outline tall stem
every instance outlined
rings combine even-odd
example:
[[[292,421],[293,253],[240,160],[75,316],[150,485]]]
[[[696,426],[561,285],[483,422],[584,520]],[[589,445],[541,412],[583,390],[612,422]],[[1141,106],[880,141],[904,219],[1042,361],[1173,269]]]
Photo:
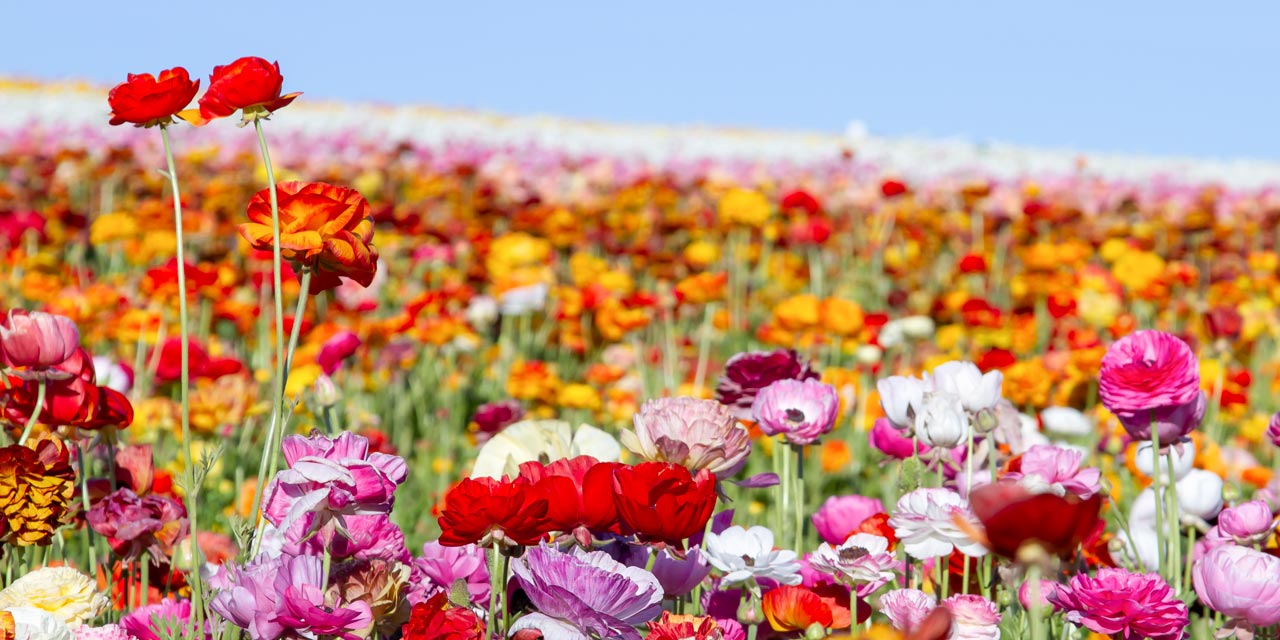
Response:
[[[793,445],[796,453],[796,460],[797,466],[795,474],[796,478],[795,489],[793,497],[794,507],[794,538],[795,542],[792,548],[800,555],[804,554],[803,543],[804,538],[805,492],[804,477],[805,455],[805,445]]]
[[[47,388],[45,379],[41,379],[37,381],[37,394],[34,409],[26,424],[19,440],[18,444],[23,445],[28,440],[35,425],[38,421],[45,401]]]
[[[1161,482],[1158,429],[1153,414],[1151,428],[1152,487],[1155,504],[1155,528],[1158,539],[1156,544],[1157,562],[1157,573],[1167,578],[1168,574],[1165,570],[1164,560],[1167,555],[1164,551],[1165,539],[1165,533],[1163,525],[1164,509],[1164,497],[1161,491]]]
[[[492,544],[489,572],[491,593],[489,598],[487,622],[488,626],[488,634],[490,638],[497,638],[498,627],[496,619],[499,591],[504,587],[501,583],[501,570],[499,565],[501,554],[498,541]]]
[[[184,446],[185,462],[184,473],[185,493],[184,499],[189,521],[189,535],[191,559],[192,603],[193,614],[191,620],[194,630],[202,623],[203,611],[201,580],[199,573],[202,562],[198,541],[198,488],[196,484],[195,460],[190,430],[189,365],[189,326],[185,269],[185,253],[181,199],[174,158],[166,125],[161,125],[160,129],[163,142],[174,207],[177,288],[179,293],[180,373],[181,429]]]
[[[1167,473],[1169,485],[1167,491],[1168,524],[1169,532],[1168,538],[1169,550],[1168,556],[1170,584],[1173,588],[1176,596],[1181,596],[1182,588],[1181,576],[1182,572],[1181,523],[1180,510],[1177,498],[1177,480],[1174,467],[1174,452],[1171,446],[1166,456],[1168,467]]]

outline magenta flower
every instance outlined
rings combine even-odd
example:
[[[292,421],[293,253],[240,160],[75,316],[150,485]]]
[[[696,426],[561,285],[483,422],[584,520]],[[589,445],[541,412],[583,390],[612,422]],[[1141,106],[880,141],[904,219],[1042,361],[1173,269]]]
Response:
[[[1205,605],[1229,618],[1228,627],[1251,633],[1254,626],[1265,627],[1280,623],[1280,558],[1244,546],[1226,545],[1212,550],[1193,566],[1192,575],[1196,594]]]
[[[742,420],[749,420],[752,416],[752,409],[756,395],[760,390],[777,381],[786,379],[799,380],[817,379],[818,375],[794,350],[779,349],[772,352],[755,351],[736,354],[726,362],[725,370],[718,382],[716,390],[716,400],[730,407],[736,417]]]
[[[1217,527],[1221,533],[1232,538],[1237,544],[1250,545],[1263,541],[1269,536],[1273,528],[1273,518],[1270,506],[1264,500],[1255,500],[1228,508],[1219,513]]]
[[[1039,598],[1038,602],[1039,606],[1048,610],[1053,606],[1048,597],[1055,592],[1060,583],[1050,580],[1039,580]],[[1023,608],[1030,610],[1033,603],[1031,589],[1033,583],[1029,580],[1025,580],[1018,589],[1018,599]]]
[[[163,599],[160,603],[140,607],[121,618],[120,624],[135,640],[159,640],[170,637],[185,637],[185,629],[189,624],[191,613],[191,602],[187,600],[175,601],[172,597]]]
[[[1150,440],[1152,421],[1156,423],[1160,445],[1174,444],[1197,426],[1204,413],[1204,397],[1200,389],[1199,363],[1194,353],[1186,343],[1171,334],[1143,329],[1123,338],[1111,345],[1101,362],[1099,393],[1103,404],[1120,419],[1126,430],[1136,441]]]
[[[1020,470],[1006,474],[1003,478],[1009,480],[1015,480],[1035,493],[1052,493],[1061,497],[1070,494],[1087,500],[1100,490],[1101,471],[1096,468],[1081,469],[1083,454],[1079,451],[1048,445],[1036,445],[1029,448],[1021,457]]]
[[[520,421],[524,416],[524,411],[517,400],[503,400],[484,404],[478,407],[471,421],[472,428],[478,444],[483,444],[507,427]]]
[[[933,448],[926,444],[916,442],[911,438],[903,435],[903,431],[893,426],[889,419],[881,417],[876,420],[868,436],[870,444],[876,449],[893,459],[902,460],[913,457],[917,453],[916,446],[922,457]]]
[[[537,612],[523,616],[512,625],[511,633],[526,629],[538,629],[546,637],[598,637],[640,640],[641,636],[634,628],[659,616],[664,593],[656,577],[640,568],[624,566],[602,551],[586,552],[575,546],[568,554],[544,545],[528,549],[524,557],[511,561],[512,572]]]
[[[941,605],[949,611],[952,617],[952,626],[948,640],[998,640],[1001,636],[999,625],[1002,617],[995,603],[981,595],[954,595],[942,601]]]
[[[1122,569],[1102,568],[1093,576],[1079,574],[1073,577],[1068,584],[1059,586],[1048,598],[1055,607],[1066,612],[1067,621],[1119,640],[1179,640],[1189,622],[1187,606],[1177,598],[1172,589],[1157,573],[1135,574]]]
[[[24,379],[64,379],[72,377],[71,373],[55,370],[55,366],[64,362],[73,356],[79,347],[79,332],[74,322],[68,318],[37,311],[11,310],[5,320],[0,323],[0,364],[6,364],[13,369],[12,373]]]
[[[621,444],[644,460],[666,462],[684,466],[694,473],[705,468],[723,480],[736,474],[745,464],[751,449],[751,440],[747,428],[738,421],[728,407],[715,401],[685,397],[649,399],[633,417],[634,430],[624,430],[620,435]]]
[[[752,409],[752,415],[762,431],[770,436],[782,434],[789,443],[797,445],[813,444],[819,438],[833,429],[838,415],[839,403],[838,393],[833,386],[814,380],[787,380],[778,381],[761,390],[756,396]]]
[[[346,431],[333,439],[316,432],[309,437],[291,436],[284,439],[282,447],[289,469],[279,472],[267,487],[263,507],[263,515],[281,531],[289,531],[293,524],[309,513],[317,514],[311,530],[319,532],[323,544],[329,544],[342,526],[341,519],[348,515],[368,515],[389,512],[393,504],[395,488],[407,477],[407,466],[401,457],[380,453],[368,453],[368,439]]]
[[[839,545],[855,532],[860,524],[872,515],[885,512],[883,503],[878,499],[855,495],[829,497],[814,514],[811,519],[816,530],[825,542],[834,545]]]
[[[1278,412],[1270,418],[1265,434],[1268,440],[1275,446],[1280,447],[1280,412]]]
[[[301,637],[331,636],[347,640],[360,640],[368,634],[355,632],[367,630],[373,623],[372,612],[368,604],[362,601],[343,603],[335,601],[332,593],[326,598],[322,558],[315,556],[296,556],[285,562],[275,577],[274,587],[281,595],[282,607],[277,613],[277,621],[287,629]]]
[[[484,550],[473,544],[457,547],[447,547],[440,545],[438,541],[430,541],[423,546],[422,555],[412,560],[411,586],[408,598],[411,605],[423,602],[441,591],[448,592],[456,580],[462,580],[466,585],[472,603],[478,606],[487,606],[490,594],[490,578]]]
[[[362,343],[359,337],[351,331],[339,331],[322,345],[317,357],[317,364],[320,365],[325,375],[332,376],[342,365],[344,361],[355,353]]]
[[[121,488],[96,502],[87,514],[87,521],[93,530],[107,538],[113,550],[127,560],[136,560],[144,551],[149,553],[155,563],[172,556],[175,543],[188,536],[189,526],[184,505],[173,498],[152,494],[141,498],[129,488]]]
[[[282,605],[282,594],[275,590],[276,579],[285,563],[291,560],[289,556],[270,556],[264,553],[243,566],[227,565],[211,580],[211,585],[217,589],[210,603],[211,609],[234,625],[247,631],[251,640],[274,640],[283,636],[286,630],[276,616]]]
[[[343,518],[343,526],[329,543],[329,551],[334,560],[356,559],[363,560],[381,559],[409,564],[410,556],[402,530],[384,512],[368,515],[350,515]],[[325,547],[319,536],[306,536],[307,532],[312,530],[317,514],[307,514],[284,533],[285,543],[282,551],[291,555],[322,555]]]

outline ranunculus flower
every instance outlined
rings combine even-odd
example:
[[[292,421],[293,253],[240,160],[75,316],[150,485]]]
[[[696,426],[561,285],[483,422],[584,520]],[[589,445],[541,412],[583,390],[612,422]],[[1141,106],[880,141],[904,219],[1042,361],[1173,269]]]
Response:
[[[1073,496],[1061,497],[1051,493],[1035,493],[1020,485],[1008,482],[999,482],[978,487],[970,492],[970,505],[978,520],[982,523],[986,536],[985,544],[991,551],[1006,558],[1019,559],[1019,553],[1025,545],[1036,544],[1048,555],[1068,556],[1076,551],[1082,541],[1098,527],[1102,496],[1097,493],[1085,501]]]
[[[729,407],[739,419],[748,420],[752,418],[752,409],[756,395],[760,390],[779,380],[787,379],[800,380],[818,379],[818,374],[793,350],[778,349],[772,352],[745,352],[734,355],[726,362],[724,372],[717,384],[716,399]]]
[[[995,603],[980,595],[957,594],[942,601],[941,605],[949,611],[952,617],[952,631],[949,637],[954,640],[999,640],[1001,636],[999,625],[1002,617]]]
[[[88,524],[98,533],[106,537],[115,552],[130,562],[138,559],[143,552],[149,552],[155,562],[172,557],[175,543],[187,536],[189,529],[185,508],[182,503],[172,498],[152,494],[141,498],[130,489],[122,487],[94,504],[87,515]]]
[[[1065,612],[1068,621],[1098,633],[1122,640],[1179,640],[1189,622],[1187,607],[1160,576],[1154,573],[1135,574],[1122,569],[1102,568],[1095,575],[1077,574],[1068,584],[1060,586],[1047,597],[1055,607]]]
[[[521,478],[500,481],[489,478],[464,478],[447,493],[444,499],[444,507],[438,519],[442,531],[439,543],[446,546],[461,546],[472,544],[487,548],[496,543],[508,546],[533,544],[552,529],[548,514],[550,496],[536,490],[533,485]]]
[[[477,443],[483,445],[491,438],[508,426],[517,423],[524,415],[524,411],[519,402],[515,400],[503,400],[486,403],[477,408],[469,425]]]
[[[449,601],[447,592],[440,592],[428,600],[413,607],[409,620],[403,627],[402,640],[484,640],[487,636],[484,622],[469,608],[453,606]]]
[[[889,550],[890,541],[882,536],[865,533],[857,533],[838,545],[823,542],[809,558],[809,564],[815,569],[834,577],[841,582],[854,587],[860,597],[866,597],[892,579],[901,566]]]
[[[811,626],[815,625],[831,630],[848,628],[853,623],[846,590],[845,601],[841,603],[832,591],[823,591],[797,586],[784,585],[770,590],[764,594],[761,604],[762,610],[772,629],[784,633],[803,632]]]
[[[52,543],[56,530],[62,525],[76,496],[75,473],[70,464],[69,451],[59,440],[42,440],[30,447],[16,444],[0,448],[0,541],[19,547],[32,545],[47,546]]]
[[[663,591],[656,577],[640,568],[623,566],[602,551],[588,552],[575,547],[568,554],[544,545],[531,548],[522,558],[511,560],[511,572],[536,609],[536,613],[527,614],[515,622],[509,630],[538,629],[547,637],[579,638],[594,637],[640,640],[641,636],[634,627],[654,619],[660,614]]]
[[[1250,545],[1263,541],[1269,536],[1273,529],[1274,520],[1270,506],[1263,500],[1253,500],[1236,506],[1225,509],[1219,514],[1217,528],[1224,534],[1234,539],[1237,544]]]
[[[950,361],[935,367],[929,377],[934,390],[955,395],[960,399],[965,410],[974,413],[993,408],[1001,398],[1001,388],[1004,375],[999,371],[991,371],[984,374],[974,363],[963,361]]]
[[[654,542],[663,542],[678,547],[683,547],[683,540],[703,531],[712,513],[717,498],[714,475],[705,469],[693,475],[684,466],[657,462],[645,462],[630,467],[622,466],[615,470],[613,483],[619,520],[624,532],[633,532],[644,539]]]
[[[603,463],[589,456],[557,460],[546,465],[535,461],[520,464],[520,477],[548,498],[548,511],[549,529],[573,536],[584,547],[591,547],[592,533],[618,533],[617,512],[613,496],[613,473],[620,463]]]
[[[920,404],[916,409],[914,418],[913,431],[923,445],[948,449],[953,448],[965,442],[970,432],[970,421],[960,397],[952,393],[936,391],[929,391],[924,394]]]
[[[769,435],[783,435],[786,441],[794,445],[810,445],[834,428],[839,409],[839,396],[834,386],[815,380],[803,380],[785,379],[774,382],[758,392],[752,406],[752,416],[763,432]]]
[[[411,590],[409,597],[411,604],[423,602],[439,593],[448,594],[455,582],[461,580],[465,583],[472,605],[487,606],[491,585],[484,549],[471,544],[458,547],[441,545],[438,541],[431,541],[423,545],[422,555],[412,560]]]
[[[379,637],[389,637],[409,619],[410,607],[406,597],[407,588],[411,575],[410,567],[397,561],[380,559],[349,561],[332,567],[326,594],[326,600],[349,603],[361,602],[369,606],[372,617],[371,630],[376,630]]]
[[[716,619],[708,616],[674,615],[664,610],[659,620],[647,622],[648,634],[645,640],[745,640],[745,635],[738,637],[731,637]],[[736,630],[741,632],[740,628]]]
[[[734,416],[728,407],[716,401],[684,397],[651,399],[645,402],[633,419],[634,431],[624,430],[620,436],[622,444],[633,453],[646,460],[681,464],[694,473],[703,468],[710,470],[720,481],[732,476],[744,466],[752,447],[748,430]]]
[[[949,555],[956,548],[968,556],[983,556],[988,550],[967,531],[958,527],[957,520],[967,523],[969,530],[976,530],[977,520],[966,501],[958,494],[946,488],[930,488],[926,487],[905,494],[899,500],[890,519],[889,524],[909,555],[918,558],[930,558]]]
[[[191,613],[191,602],[187,600],[176,601],[170,596],[156,604],[146,605],[135,609],[121,618],[120,624],[136,640],[162,640],[161,632],[165,633],[164,637],[186,638],[185,629],[189,624]]]
[[[839,545],[859,530],[859,525],[868,518],[885,510],[883,504],[879,499],[855,495],[846,496],[829,496],[813,515],[811,519],[815,529],[826,543]]]
[[[243,111],[244,122],[267,115],[289,104],[302,93],[293,93],[282,95],[283,78],[280,72],[278,62],[270,62],[258,57],[243,57],[227,65],[214,67],[206,93],[200,98],[198,114],[184,113],[183,117],[196,124],[203,124],[214,119],[231,116],[237,111]]]
[[[918,453],[923,456],[931,451],[932,447],[906,436],[903,431],[894,426],[889,419],[881,417],[877,419],[868,435],[869,443],[877,450],[889,457],[898,460],[903,460],[913,457]]]
[[[360,347],[362,343],[359,337],[353,332],[344,330],[337,333],[324,342],[317,357],[317,362],[321,367],[326,375],[332,376],[341,366],[343,361],[355,354],[356,350]]]
[[[163,70],[155,77],[148,73],[128,75],[126,81],[113,87],[108,96],[108,103],[112,110],[110,124],[114,126],[129,123],[139,127],[147,127],[167,124],[192,101],[199,89],[200,80],[191,81],[187,69],[181,67]]]
[[[66,317],[38,311],[10,310],[7,317],[0,324],[0,355],[13,374],[25,379],[65,379],[71,377],[71,373],[54,368],[72,357],[79,347],[79,332],[74,322]]]
[[[1224,545],[1213,549],[1192,567],[1193,583],[1197,596],[1211,609],[1229,618],[1227,627],[1252,632],[1254,626],[1265,627],[1280,623],[1280,558],[1244,546]]]
[[[342,276],[366,286],[372,283],[377,268],[378,254],[372,243],[373,221],[367,200],[356,190],[324,183],[291,181],[277,184],[281,250],[283,258],[313,272],[309,293],[316,294],[340,286]],[[254,249],[270,251],[274,242],[271,212],[270,192],[269,188],[256,192],[247,208],[248,223],[239,225],[239,232]]]
[[[711,569],[706,555],[699,546],[693,546],[686,550],[683,558],[675,556],[668,548],[656,549],[649,547],[648,555],[657,554],[650,570],[659,581],[667,598],[688,595],[709,575]]]
[[[530,461],[544,460],[548,462],[571,457],[586,455],[605,462],[617,462],[621,456],[621,447],[616,438],[599,428],[584,423],[573,429],[568,422],[556,420],[524,420],[504,428],[481,447],[471,473],[472,478],[487,477],[497,479],[505,475],[514,476],[519,474],[518,465]]]
[[[1083,454],[1076,450],[1047,445],[1033,445],[1018,458],[1017,469],[1003,475],[1004,480],[1015,480],[1034,493],[1048,492],[1058,496],[1070,494],[1087,500],[1100,490],[1101,471],[1096,468],[1081,468]]]
[[[65,625],[79,625],[94,619],[109,606],[108,598],[98,590],[93,580],[76,569],[64,566],[39,568],[17,578],[0,592],[0,610],[16,607],[28,607],[45,611]]]
[[[744,527],[732,526],[720,533],[710,532],[704,538],[703,548],[709,563],[722,574],[720,583],[722,587],[730,587],[755,579],[767,579],[784,584],[797,585],[801,583],[800,567],[795,550],[774,550],[774,533],[768,528],[761,526]]]
[[[1150,440],[1152,421],[1156,422],[1159,429],[1158,438],[1162,446],[1176,442],[1197,425],[1196,415],[1203,416],[1203,397],[1200,388],[1199,363],[1194,353],[1186,343],[1171,334],[1143,329],[1122,338],[1111,345],[1101,362],[1099,394],[1104,405],[1120,419],[1131,436],[1138,440]]]

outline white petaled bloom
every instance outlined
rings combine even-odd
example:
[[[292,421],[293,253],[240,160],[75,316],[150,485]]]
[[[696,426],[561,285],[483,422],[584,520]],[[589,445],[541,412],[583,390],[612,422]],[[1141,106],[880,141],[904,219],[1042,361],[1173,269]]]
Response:
[[[15,625],[13,640],[73,640],[74,636],[69,626],[52,614],[45,610],[32,607],[21,606],[5,609],[13,618]]]
[[[109,603],[107,596],[98,592],[96,583],[88,576],[73,568],[67,567],[47,567],[32,571],[15,580],[0,592],[0,609],[15,607],[31,607],[48,612],[66,625],[81,625],[95,618],[106,609]]]
[[[554,420],[526,420],[508,426],[485,443],[479,451],[470,477],[476,478],[483,477],[500,478],[504,475],[518,476],[518,465],[525,462],[541,460],[552,461],[584,455],[590,455],[600,461],[616,462],[621,458],[621,445],[613,436],[593,426],[584,424],[574,429],[566,422]]]
[[[1092,420],[1079,410],[1068,407],[1049,407],[1040,412],[1040,418],[1045,431],[1062,436],[1085,436],[1094,433],[1094,426]]]
[[[879,394],[881,405],[890,423],[898,429],[912,429],[914,415],[923,400],[925,386],[922,380],[910,377],[900,376],[892,376],[877,381],[877,390]]]
[[[530,285],[514,288],[503,292],[499,297],[499,303],[501,311],[504,315],[518,316],[544,309],[549,291],[549,286],[545,283],[540,282]]]
[[[1182,515],[1189,516],[1205,521],[1211,520],[1219,514],[1223,507],[1223,494],[1224,482],[1216,473],[1200,469],[1192,469],[1186,476],[1177,482],[1176,490],[1179,509]]]
[[[980,595],[956,595],[942,601],[941,605],[947,609],[952,617],[952,628],[948,640],[999,640],[1001,633],[999,626],[1002,617],[996,604],[990,600]]]
[[[894,348],[903,342],[905,338],[905,334],[901,320],[895,319],[887,322],[881,327],[877,334],[877,341],[883,348],[888,349]]]
[[[974,363],[965,361],[950,361],[938,366],[933,370],[931,378],[935,390],[949,393],[958,396],[966,410],[972,413],[994,408],[1001,398],[1003,375],[1000,371],[992,371],[985,374]]]
[[[799,585],[802,581],[801,566],[797,559],[797,552],[790,550],[774,550],[774,533],[766,527],[753,526],[748,529],[741,526],[733,526],[718,534],[709,531],[705,538],[703,549],[709,563],[724,575],[720,586],[727,587],[746,582],[755,578],[768,578],[786,585]]]
[[[854,586],[859,597],[866,597],[893,578],[900,564],[888,550],[889,542],[885,537],[868,533],[857,533],[836,547],[824,542],[809,558],[810,566],[814,569],[832,576],[844,583]]]
[[[497,320],[499,312],[498,303],[492,297],[485,295],[480,295],[472,298],[464,314],[466,319],[474,328],[482,330],[487,329]]]
[[[918,340],[922,340],[930,337],[934,334],[936,327],[935,323],[930,317],[922,315],[909,316],[900,320],[902,333],[907,338]]]
[[[926,558],[950,555],[954,549],[959,549],[965,556],[978,557],[985,555],[989,551],[962,530],[957,521],[965,522],[967,527],[973,530],[981,530],[981,525],[965,500],[958,494],[948,489],[927,487],[907,493],[898,500],[893,514],[888,521],[907,553],[916,558]]]
[[[94,356],[93,361],[97,385],[107,387],[123,394],[127,394],[132,386],[132,377],[124,367],[107,356]]]
[[[1158,565],[1160,538],[1155,531],[1152,524],[1137,524],[1131,523],[1128,531],[1122,530],[1117,533],[1117,538],[1121,543],[1121,550],[1116,556],[1126,558],[1146,571],[1158,571]]]
[[[937,608],[937,602],[933,596],[916,589],[897,589],[884,593],[880,599],[881,612],[888,617],[894,629],[905,633],[913,630],[918,627],[933,609]]]
[[[1179,481],[1186,477],[1192,470],[1196,451],[1194,441],[1189,441],[1168,448],[1168,453],[1158,453],[1159,472],[1162,485],[1167,484],[1171,457],[1175,481]],[[1135,453],[1134,462],[1140,472],[1150,478],[1154,467],[1152,457],[1152,444],[1149,441],[1138,443]]]
[[[970,426],[969,418],[959,396],[944,392],[927,392],[915,416],[914,423],[915,434],[923,444],[938,448],[949,449],[964,443],[968,438]]]

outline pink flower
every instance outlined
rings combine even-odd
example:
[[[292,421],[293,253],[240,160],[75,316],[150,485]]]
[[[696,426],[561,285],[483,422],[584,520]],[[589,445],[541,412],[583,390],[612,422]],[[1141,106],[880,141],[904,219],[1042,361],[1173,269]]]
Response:
[[[1036,445],[1029,448],[1021,457],[1020,471],[1007,473],[1003,478],[1016,481],[1036,493],[1052,493],[1061,497],[1069,493],[1083,499],[1088,499],[1099,491],[1101,472],[1096,468],[1080,469],[1084,454],[1078,451],[1049,445]]]
[[[1048,609],[1052,607],[1049,596],[1055,592],[1059,585],[1059,583],[1049,580],[1039,580],[1039,606],[1043,608]],[[1023,608],[1030,610],[1032,605],[1031,581],[1028,580],[1023,582],[1018,591],[1018,599]]]
[[[1156,421],[1161,445],[1173,444],[1197,426],[1204,410],[1204,399],[1200,387],[1199,364],[1194,353],[1186,343],[1171,334],[1142,329],[1113,343],[1102,359],[1099,392],[1103,404],[1120,419],[1128,433],[1137,440],[1150,440],[1152,422]]]
[[[916,452],[917,443],[911,438],[904,436],[903,432],[893,426],[889,419],[881,417],[876,420],[868,436],[871,446],[892,458],[902,460],[913,457]],[[918,443],[919,453],[923,456],[933,449],[925,443]]]
[[[1248,547],[1233,545],[1226,545],[1214,549],[1192,567],[1193,585],[1198,596],[1209,608],[1230,618],[1235,626],[1242,626],[1250,630],[1253,625],[1264,627],[1280,623],[1280,559]]]
[[[930,558],[949,555],[957,548],[966,556],[977,557],[987,554],[987,549],[976,541],[957,525],[957,519],[966,521],[970,530],[980,530],[981,526],[965,499],[949,489],[928,487],[915,490],[902,496],[897,503],[888,523],[908,554],[916,558]]]
[[[889,541],[882,536],[866,533],[856,533],[837,546],[825,542],[807,559],[812,568],[832,576],[844,584],[854,586],[859,597],[866,597],[891,580],[902,566],[889,551]]]
[[[1280,412],[1278,412],[1269,419],[1268,427],[1265,433],[1268,440],[1275,446],[1280,447]]]
[[[172,556],[175,543],[187,536],[189,529],[185,508],[181,502],[169,497],[153,494],[141,498],[129,488],[121,488],[96,502],[87,514],[86,519],[93,530],[107,538],[113,550],[127,560],[136,560],[145,550],[155,560],[161,560]]]
[[[705,468],[722,480],[735,475],[745,464],[751,449],[750,433],[734,416],[729,408],[717,401],[683,397],[651,399],[645,402],[633,419],[634,430],[625,430],[619,435],[622,445],[644,460],[666,462],[682,465],[694,473]]]
[[[347,515],[343,517],[343,527],[329,543],[329,550],[334,561],[350,559],[369,560],[380,559],[409,564],[410,556],[402,530],[384,512],[366,515]],[[325,543],[317,536],[306,536],[306,532],[311,531],[318,516],[314,514],[307,514],[284,533],[285,541],[283,551],[292,555],[321,555],[325,549]]]
[[[937,607],[937,603],[933,596],[916,589],[896,589],[882,595],[880,601],[881,612],[887,616],[895,629],[903,633],[909,633],[919,626],[932,610]]]
[[[317,357],[317,361],[326,375],[333,375],[341,366],[343,361],[355,354],[356,350],[361,346],[362,342],[356,334],[350,331],[340,331],[324,342]]]
[[[811,519],[815,529],[826,543],[839,545],[855,532],[860,524],[869,517],[885,511],[883,503],[878,499],[855,495],[829,497],[814,514]]]
[[[284,564],[275,579],[274,587],[281,596],[282,607],[278,610],[276,619],[281,625],[303,637],[335,636],[344,640],[360,640],[369,634],[354,632],[366,630],[373,622],[371,609],[368,604],[362,601],[343,603],[335,601],[333,596],[326,598],[322,558],[315,556],[297,556]]]
[[[952,614],[952,629],[948,640],[998,640],[1001,636],[999,625],[1002,617],[995,603],[979,595],[956,595],[948,598],[940,603]]]
[[[1057,608],[1064,611],[1069,622],[1120,640],[1179,640],[1189,622],[1187,606],[1177,598],[1172,589],[1157,573],[1135,574],[1122,569],[1102,568],[1093,576],[1079,573],[1049,596],[1049,601]]]
[[[160,603],[140,607],[121,618],[120,624],[135,640],[159,640],[170,637],[185,637],[185,627],[189,626],[191,611],[191,602],[187,600],[175,601],[172,597],[163,599]]]
[[[752,408],[752,415],[762,431],[770,436],[782,434],[789,443],[799,445],[812,444],[834,427],[838,413],[839,405],[838,393],[833,386],[814,380],[792,380],[788,379],[775,382],[764,388],[756,395]]]
[[[455,581],[462,580],[466,585],[472,603],[478,606],[487,606],[491,588],[484,550],[473,544],[457,547],[447,547],[440,545],[438,541],[430,541],[422,547],[422,556],[412,561],[411,588],[408,599],[411,604],[423,602],[441,591],[448,592]]]
[[[74,636],[75,640],[135,640],[122,626],[114,624],[107,624],[100,627],[91,627],[87,625],[82,625],[73,629]]]
[[[68,372],[52,370],[55,366],[66,361],[75,354],[79,346],[79,334],[75,323],[69,318],[37,311],[11,310],[5,320],[0,323],[0,364],[5,364],[15,369],[14,374],[25,379],[64,379],[72,376]]]
[[[1254,500],[1223,510],[1218,517],[1217,528],[1225,535],[1232,537],[1237,544],[1251,545],[1266,539],[1272,531],[1273,525],[1273,516],[1269,506],[1264,500]]]

